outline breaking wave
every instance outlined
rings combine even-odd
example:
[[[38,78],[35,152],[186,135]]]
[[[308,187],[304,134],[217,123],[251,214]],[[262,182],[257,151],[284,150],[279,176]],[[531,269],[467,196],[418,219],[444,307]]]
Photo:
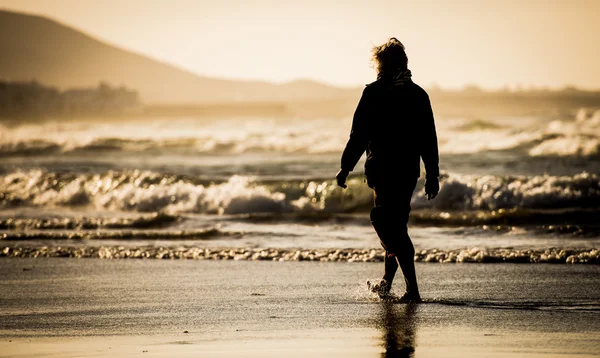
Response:
[[[86,143],[72,142],[58,142],[36,139],[13,142],[0,143],[0,154],[4,156],[30,156],[35,155],[39,156],[59,154],[63,155],[107,152],[154,153],[189,154],[233,154],[271,152],[280,153],[337,153],[344,144],[341,138],[335,145],[331,144],[333,138],[313,134],[312,136],[305,135],[302,139],[290,134],[288,139],[271,140],[261,136],[253,136],[242,141],[234,139],[228,140],[188,138],[181,138],[169,140],[106,138],[98,138]]]
[[[600,156],[600,110],[590,113],[585,109],[580,109],[576,117],[576,120],[567,122],[557,120],[550,122],[545,132],[546,138],[534,147],[529,150],[529,155],[534,156],[571,156],[594,157]]]
[[[253,122],[225,121],[220,125],[190,121],[177,122],[181,129],[168,122],[140,127],[139,123],[106,124],[97,128],[88,123],[32,126],[11,128],[0,125],[0,155],[7,157],[16,156],[78,155],[121,152],[135,155],[141,153],[151,154],[164,153],[183,155],[187,154],[232,155],[247,153],[292,153],[309,154],[340,153],[348,138],[348,125],[342,126],[335,120],[315,120],[274,125],[267,120]],[[574,156],[588,158],[600,157],[600,111],[583,108],[572,118],[551,119],[543,118],[510,118],[490,119],[438,118],[440,153],[444,155],[472,153],[487,151],[517,150],[530,157]],[[190,133],[203,133],[191,137]],[[224,126],[230,129],[224,131]]]
[[[86,217],[80,217],[74,218],[70,217],[36,218],[8,218],[0,219],[0,230],[81,230],[104,229],[151,229],[168,227],[178,224],[184,220],[181,216],[167,214],[158,212],[147,215],[130,218],[126,217],[98,218]]]
[[[432,201],[427,201],[423,192],[419,192],[413,196],[413,208],[432,208],[442,210],[492,210],[517,208],[528,209],[600,208],[600,178],[596,175],[583,172],[573,176],[558,176],[544,175],[528,177],[524,176],[451,176],[442,181],[442,185],[438,197]]]
[[[261,182],[245,176],[232,176],[227,181],[216,183],[207,183],[194,178],[145,171],[115,172],[111,171],[101,174],[52,173],[41,170],[11,172],[0,177],[0,207],[6,208],[25,207],[73,207],[84,206],[100,209],[139,212],[164,212],[170,215],[181,213],[226,214],[281,213],[335,213],[368,212],[373,204],[372,192],[364,183],[362,178],[350,178],[348,190],[342,190],[330,180],[318,181],[287,181]],[[598,175],[584,172],[573,176],[469,176],[447,175],[442,179],[440,193],[435,200],[427,201],[420,181],[412,199],[413,210],[433,210],[446,212],[465,211],[530,210],[596,209],[600,208],[600,179]]]
[[[593,110],[582,108],[576,113],[575,118],[564,118],[551,120],[530,118],[510,118],[493,121],[457,119],[439,120],[439,141],[441,154],[454,154],[477,153],[485,151],[517,150],[530,157],[572,157],[595,158],[600,157],[600,110]]]
[[[28,231],[9,231],[4,233],[0,233],[0,240],[5,241],[51,240],[203,240],[217,238],[239,238],[250,235],[249,233],[236,231],[224,230],[218,225],[214,226],[189,230],[145,230],[135,229],[105,230],[79,230],[65,231],[50,230],[42,231],[38,230]]]

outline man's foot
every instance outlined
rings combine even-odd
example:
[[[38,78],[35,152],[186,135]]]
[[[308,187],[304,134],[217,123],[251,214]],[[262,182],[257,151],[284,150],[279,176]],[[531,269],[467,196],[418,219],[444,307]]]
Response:
[[[385,279],[381,279],[380,281],[376,283],[372,283],[369,281],[367,281],[367,285],[370,291],[378,294],[380,298],[385,298],[390,296],[391,286]]]
[[[405,292],[398,300],[399,302],[410,303],[419,303],[423,302],[418,292]]]

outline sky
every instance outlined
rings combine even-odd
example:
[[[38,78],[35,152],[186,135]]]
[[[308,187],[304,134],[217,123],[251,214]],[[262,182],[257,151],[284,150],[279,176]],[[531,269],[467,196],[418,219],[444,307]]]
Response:
[[[282,82],[298,79],[311,79],[339,86],[355,86],[374,81],[375,73],[370,62],[371,48],[384,42],[390,37],[396,37],[405,44],[414,81],[425,86],[437,85],[443,88],[460,88],[471,84],[490,89],[506,87],[513,88],[577,86],[586,89],[600,89],[600,46],[596,37],[600,32],[600,0],[506,0],[502,1],[484,0],[355,1],[327,0],[224,0],[216,1],[194,0],[0,0],[0,8],[47,16],[103,41],[177,66],[204,76],[241,79],[253,79]]]

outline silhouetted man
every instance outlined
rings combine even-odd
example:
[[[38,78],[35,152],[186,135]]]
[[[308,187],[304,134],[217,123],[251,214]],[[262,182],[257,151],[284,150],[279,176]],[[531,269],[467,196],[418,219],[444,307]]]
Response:
[[[366,150],[367,156],[364,168],[368,186],[374,190],[374,207],[371,211],[371,222],[385,251],[384,276],[380,282],[368,285],[383,298],[389,294],[397,268],[401,267],[406,282],[406,291],[401,299],[405,301],[421,301],[414,264],[414,248],[407,231],[411,198],[420,174],[420,161],[422,157],[426,173],[425,193],[428,199],[432,199],[439,193],[439,160],[437,138],[433,114],[428,95],[423,89],[412,81],[404,45],[394,37],[387,42],[373,49],[373,58],[378,73],[377,80],[365,87],[354,114],[350,136],[341,158],[341,168],[336,176],[337,184],[344,188],[347,177]]]

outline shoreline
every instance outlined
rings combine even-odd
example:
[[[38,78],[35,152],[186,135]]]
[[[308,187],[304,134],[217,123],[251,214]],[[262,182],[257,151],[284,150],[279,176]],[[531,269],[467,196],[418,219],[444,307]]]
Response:
[[[202,248],[191,246],[164,247],[151,245],[141,246],[71,246],[67,245],[47,246],[34,246],[20,245],[18,246],[0,246],[0,258],[59,258],[140,259],[218,260],[251,261],[291,261],[346,262],[384,262],[384,249],[333,249],[277,248]],[[558,264],[587,264],[596,265],[600,264],[600,248],[557,248],[535,249],[493,248],[481,248],[476,247],[461,249],[416,249],[414,262],[439,263],[535,263]]]

